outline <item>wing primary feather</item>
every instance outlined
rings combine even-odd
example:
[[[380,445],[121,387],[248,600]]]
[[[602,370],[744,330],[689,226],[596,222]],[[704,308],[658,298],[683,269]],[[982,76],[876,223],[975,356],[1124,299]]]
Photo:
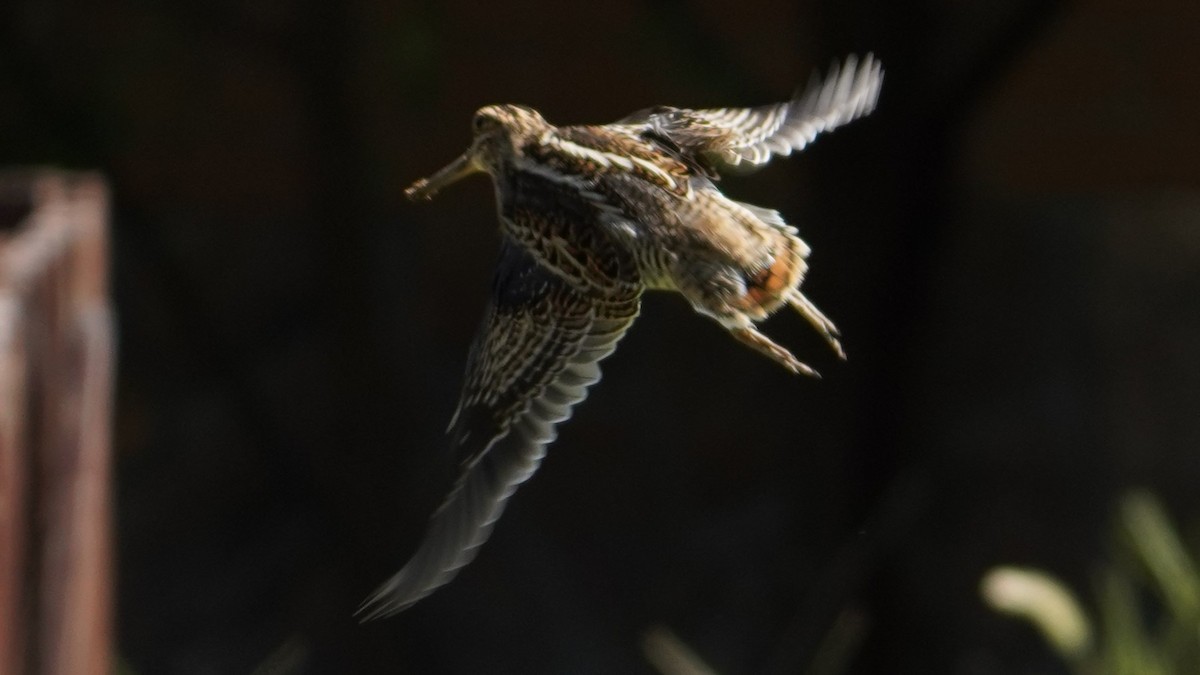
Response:
[[[714,160],[729,166],[736,166],[744,162],[753,165],[765,164],[775,155],[784,156],[801,150],[820,135],[872,111],[876,104],[883,77],[882,67],[871,53],[860,59],[852,55],[840,62],[834,62],[825,77],[814,71],[807,84],[788,102],[749,108],[730,108],[691,110],[675,108],[647,109],[625,119],[622,123],[639,125],[645,138],[663,139],[662,145],[692,164],[707,165],[704,160]]]
[[[599,360],[610,354],[638,312],[641,285],[624,279],[614,297],[597,298],[578,291],[542,267],[512,241],[506,239],[493,287],[493,300],[469,357],[464,389],[449,432],[452,445],[459,454],[463,473],[431,519],[423,541],[408,562],[361,605],[356,614],[364,621],[393,615],[411,606],[449,581],[476,556],[515,490],[535,472],[557,434],[556,428],[586,396],[588,387],[600,380]]]

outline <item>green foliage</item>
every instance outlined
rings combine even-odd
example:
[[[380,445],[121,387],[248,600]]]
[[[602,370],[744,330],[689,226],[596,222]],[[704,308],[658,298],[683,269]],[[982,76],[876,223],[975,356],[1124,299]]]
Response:
[[[1040,571],[997,566],[984,577],[982,595],[994,609],[1028,620],[1078,675],[1191,675],[1200,672],[1200,580],[1193,557],[1189,554],[1159,501],[1147,491],[1134,491],[1120,501],[1114,535],[1114,560],[1105,562],[1097,575],[1094,616],[1089,615],[1075,596],[1063,583]]]

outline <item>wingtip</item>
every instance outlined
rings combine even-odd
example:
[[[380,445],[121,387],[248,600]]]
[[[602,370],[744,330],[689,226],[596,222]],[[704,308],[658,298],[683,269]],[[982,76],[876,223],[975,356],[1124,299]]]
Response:
[[[359,607],[353,612],[351,616],[356,619],[359,624],[362,625],[383,617],[382,613],[378,608],[372,609],[375,603],[373,598],[368,598],[361,603]]]
[[[351,616],[358,620],[358,624],[362,625],[374,621],[391,617],[400,613],[409,607],[412,603],[393,607],[377,596],[372,596],[363,601]]]
[[[402,611],[403,607],[397,608],[390,607],[387,598],[391,581],[379,587],[359,604],[352,615],[361,624],[391,616]]]
[[[361,624],[398,615],[411,607],[435,590],[440,584],[425,588],[422,592],[403,592],[404,587],[412,585],[404,583],[412,579],[411,566],[407,564],[398,573],[381,585],[366,598],[360,604],[352,614]]]

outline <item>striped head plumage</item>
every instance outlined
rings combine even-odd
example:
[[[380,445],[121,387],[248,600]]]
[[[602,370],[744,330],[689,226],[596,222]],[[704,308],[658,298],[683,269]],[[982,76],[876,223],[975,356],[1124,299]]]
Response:
[[[409,562],[365,602],[360,612],[366,619],[398,613],[449,581],[485,541],[511,493],[536,470],[556,429],[600,377],[599,362],[610,353],[639,313],[641,293],[651,289],[680,293],[698,313],[714,320],[743,343],[795,373],[816,375],[811,368],[757,330],[756,324],[786,305],[794,308],[844,357],[835,325],[799,290],[807,271],[808,246],[777,211],[728,199],[718,187],[720,170],[741,164],[759,165],[800,150],[819,135],[873,111],[884,78],[879,62],[869,55],[861,61],[851,56],[786,102],[756,107],[693,110],[660,106],[643,110],[609,125],[553,126],[531,107],[491,104],[474,113],[472,145],[449,165],[405,190],[409,199],[428,199],[453,182],[479,171],[489,174],[495,185],[502,246],[486,316],[469,354],[461,398],[449,429],[450,443],[459,463],[459,478],[431,521],[427,535]]]

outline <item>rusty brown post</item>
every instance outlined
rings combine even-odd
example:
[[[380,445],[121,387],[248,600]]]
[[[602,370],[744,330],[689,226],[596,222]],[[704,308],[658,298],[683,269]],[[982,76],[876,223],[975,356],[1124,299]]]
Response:
[[[38,171],[0,173],[0,673],[101,674],[112,671],[111,421],[115,351],[112,313],[107,293],[107,187],[98,175]]]

